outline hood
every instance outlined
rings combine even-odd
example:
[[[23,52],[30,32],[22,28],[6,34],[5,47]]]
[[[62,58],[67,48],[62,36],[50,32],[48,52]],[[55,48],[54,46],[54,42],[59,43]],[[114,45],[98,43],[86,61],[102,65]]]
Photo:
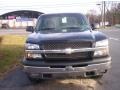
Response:
[[[95,38],[92,32],[90,31],[86,31],[82,32],[77,32],[63,33],[52,33],[44,34],[37,32],[39,33],[34,32],[33,34],[29,35],[28,40],[27,38],[27,43],[31,43],[36,44],[41,43],[43,41],[72,41],[76,40],[83,41],[95,41]]]

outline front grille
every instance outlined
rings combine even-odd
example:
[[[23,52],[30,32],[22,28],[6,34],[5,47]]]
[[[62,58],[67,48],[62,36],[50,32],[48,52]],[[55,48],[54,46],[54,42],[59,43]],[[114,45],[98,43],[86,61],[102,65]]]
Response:
[[[85,41],[87,42],[54,42],[44,43],[43,45],[43,49],[46,50],[52,50],[63,49],[70,48],[74,49],[81,48],[87,48],[92,46],[92,44],[93,43],[89,42]]]
[[[55,50],[59,49],[57,50],[62,49],[71,48],[72,49],[87,48],[92,47],[92,43],[90,41],[88,42],[89,41],[73,42],[75,41],[71,42],[57,42],[53,41],[55,42],[45,42],[43,45],[43,49],[46,50]],[[56,61],[59,57],[59,59],[81,59],[91,57],[91,52],[80,52],[76,53],[69,54],[59,53],[53,53],[45,54],[45,58],[50,59],[51,59],[54,58],[52,59],[57,58]]]

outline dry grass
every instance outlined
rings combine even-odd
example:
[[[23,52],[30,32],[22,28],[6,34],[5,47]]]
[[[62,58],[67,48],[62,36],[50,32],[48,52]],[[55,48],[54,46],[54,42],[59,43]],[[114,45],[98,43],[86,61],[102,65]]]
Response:
[[[0,36],[0,75],[1,75],[7,71],[15,65],[20,63],[19,62],[19,61],[22,56],[23,56],[23,52],[24,50],[23,49],[24,43],[26,39],[26,36],[16,35],[7,35],[3,36]]]

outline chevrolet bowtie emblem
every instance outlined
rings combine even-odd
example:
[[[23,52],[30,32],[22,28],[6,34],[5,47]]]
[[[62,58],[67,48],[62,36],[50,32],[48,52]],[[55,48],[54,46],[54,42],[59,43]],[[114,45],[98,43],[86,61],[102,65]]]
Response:
[[[75,69],[71,66],[66,66],[66,70],[69,71],[73,71]]]
[[[72,54],[73,50],[70,48],[66,48],[65,51],[66,54]]]

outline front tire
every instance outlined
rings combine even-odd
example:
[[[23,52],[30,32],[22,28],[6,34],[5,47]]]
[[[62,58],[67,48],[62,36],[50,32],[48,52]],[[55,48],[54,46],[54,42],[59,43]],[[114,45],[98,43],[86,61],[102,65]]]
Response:
[[[92,76],[90,77],[96,79],[100,79],[104,76],[102,75],[94,75],[96,76]]]
[[[40,80],[38,78],[34,78],[28,75],[28,79],[32,82],[38,82]]]

